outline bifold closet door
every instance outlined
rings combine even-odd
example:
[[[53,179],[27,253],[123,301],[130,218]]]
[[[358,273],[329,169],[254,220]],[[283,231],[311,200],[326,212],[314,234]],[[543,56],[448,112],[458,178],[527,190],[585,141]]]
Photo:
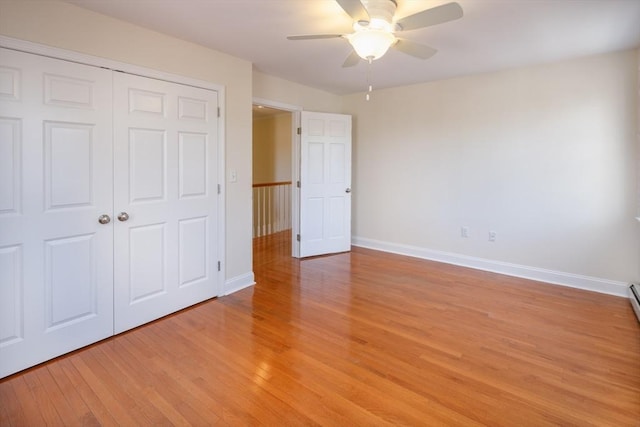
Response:
[[[114,192],[115,322],[115,332],[119,333],[219,294],[217,279],[217,227],[218,101],[217,92],[123,73],[114,73]]]
[[[100,215],[105,223],[112,212],[112,73],[107,70],[0,48],[0,378],[7,375],[112,335],[113,329],[113,223],[99,224]]]

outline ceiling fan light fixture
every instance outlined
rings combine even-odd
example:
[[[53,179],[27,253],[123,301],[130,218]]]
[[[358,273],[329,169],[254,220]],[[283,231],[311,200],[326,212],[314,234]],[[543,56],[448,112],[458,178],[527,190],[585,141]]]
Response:
[[[392,45],[396,42],[396,38],[391,32],[379,29],[371,28],[364,28],[348,36],[348,40],[358,55],[365,60],[374,60],[383,56]]]

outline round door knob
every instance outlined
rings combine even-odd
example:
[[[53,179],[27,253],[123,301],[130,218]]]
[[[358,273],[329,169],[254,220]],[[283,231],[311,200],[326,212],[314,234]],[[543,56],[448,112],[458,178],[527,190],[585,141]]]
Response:
[[[108,224],[111,220],[112,219],[108,216],[110,215],[102,214],[104,215],[99,216],[98,221],[101,224]]]
[[[118,214],[117,219],[122,222],[127,221],[129,219],[129,215],[125,212],[120,212],[122,213]]]
[[[346,188],[345,192],[348,193],[350,193],[352,191],[351,188]]]

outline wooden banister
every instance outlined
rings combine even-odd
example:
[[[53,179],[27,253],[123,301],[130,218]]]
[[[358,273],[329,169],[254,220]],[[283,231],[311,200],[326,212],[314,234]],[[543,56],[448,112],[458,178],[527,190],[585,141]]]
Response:
[[[276,186],[283,185],[291,185],[292,182],[290,181],[283,181],[279,182],[259,183],[256,184],[256,183],[253,184],[253,188],[266,187]]]

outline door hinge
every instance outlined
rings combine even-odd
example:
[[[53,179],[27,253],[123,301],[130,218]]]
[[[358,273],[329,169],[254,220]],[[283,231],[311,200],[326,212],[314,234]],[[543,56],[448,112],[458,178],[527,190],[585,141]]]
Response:
[[[221,194],[221,185],[219,184],[217,184],[217,193],[218,195]]]
[[[221,112],[220,107],[217,107],[217,117],[219,118],[221,116]]]
[[[298,234],[296,235],[296,239],[299,243],[301,241],[301,237],[300,234]]]
[[[297,130],[297,134],[300,135],[301,135],[301,127],[298,127]]]
[[[296,182],[296,184],[297,188],[301,188],[301,184],[299,180]]]
[[[221,263],[219,260],[217,263],[217,270],[218,272],[221,271]]]

